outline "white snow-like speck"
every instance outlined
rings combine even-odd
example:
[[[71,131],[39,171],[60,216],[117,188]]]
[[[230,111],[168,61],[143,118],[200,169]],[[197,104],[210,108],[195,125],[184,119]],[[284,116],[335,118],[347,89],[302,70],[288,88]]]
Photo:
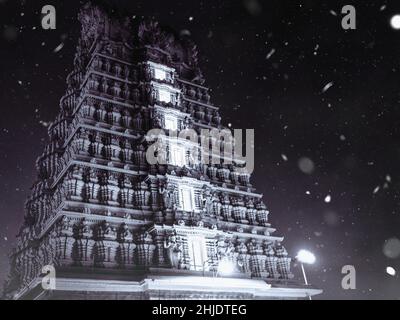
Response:
[[[333,200],[332,199],[331,195],[327,195],[324,200],[326,204],[327,203],[329,203]]]
[[[334,10],[330,10],[330,14],[334,16],[337,16],[337,14]]]
[[[277,49],[271,49],[271,51],[267,54],[266,59],[268,60],[269,59],[275,54],[276,50]]]
[[[386,273],[391,276],[396,276],[396,270],[392,267],[387,267],[386,269]]]
[[[383,247],[383,252],[385,256],[391,259],[398,259],[396,258],[400,257],[400,240],[397,238],[392,238],[387,240],[386,240]]]
[[[56,53],[62,50],[64,46],[64,43],[62,43],[56,47],[53,51],[55,53]]]
[[[328,91],[332,86],[333,88],[334,83],[333,82],[329,82],[329,83],[325,85],[322,91],[324,93]]]
[[[39,122],[43,127],[47,127],[51,124],[50,123],[43,121],[39,121]]]
[[[315,165],[313,161],[310,159],[306,157],[302,157],[298,162],[299,169],[304,173],[307,174],[311,174],[313,173],[315,169]]]
[[[374,189],[373,194],[377,194],[380,190],[380,186],[378,186]]]
[[[389,188],[389,184],[388,183],[384,183],[383,187],[384,189],[388,189]]]
[[[185,29],[180,31],[180,35],[183,37],[184,36],[190,37],[191,36],[191,32],[189,30]]]
[[[288,157],[284,154],[281,155],[281,156],[284,161],[288,161]]]
[[[318,55],[319,45],[320,44],[317,44],[314,49],[314,54],[315,56]]]

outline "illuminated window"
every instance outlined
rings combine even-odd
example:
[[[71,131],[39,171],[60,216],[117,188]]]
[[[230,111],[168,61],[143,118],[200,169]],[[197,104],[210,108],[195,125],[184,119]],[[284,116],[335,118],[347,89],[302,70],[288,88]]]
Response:
[[[159,80],[163,80],[162,81],[167,79],[167,75],[166,71],[159,69],[155,68],[157,69],[154,69],[154,75],[155,79]]]
[[[179,188],[180,204],[181,210],[188,212],[192,212],[193,211],[195,207],[194,192],[193,188],[192,188],[188,186],[183,186]]]
[[[166,115],[164,119],[164,121],[165,129],[175,131],[179,130],[178,129],[178,123],[177,118],[174,117],[170,115]]]
[[[158,92],[158,97],[159,101],[167,103],[171,103],[172,99],[171,94],[170,92],[164,89],[159,89]]]
[[[186,165],[186,151],[184,147],[182,146],[174,145],[170,145],[170,155],[169,160],[170,158],[170,164],[173,164],[171,165],[182,167]]]
[[[207,254],[206,241],[204,237],[202,236],[188,236],[187,240],[188,242],[188,248],[190,260],[190,269],[192,270],[199,271],[203,271],[207,266]]]

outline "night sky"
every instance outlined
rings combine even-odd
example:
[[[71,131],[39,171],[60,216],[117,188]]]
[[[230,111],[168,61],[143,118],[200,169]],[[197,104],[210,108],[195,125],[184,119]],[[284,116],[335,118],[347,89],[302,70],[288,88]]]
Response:
[[[317,255],[317,264],[306,267],[311,282],[325,291],[319,299],[400,299],[400,243],[394,239],[400,238],[400,148],[399,144],[400,106],[400,32],[390,26],[390,17],[400,13],[400,1],[298,1],[280,0],[136,1],[114,1],[131,10],[133,16],[155,16],[161,23],[185,34],[189,32],[199,48],[201,67],[212,93],[212,101],[220,107],[224,123],[231,124],[232,128],[255,129],[256,167],[252,182],[263,195],[271,212],[270,221],[286,239],[285,244],[292,257],[304,247]],[[8,266],[7,254],[15,244],[15,237],[23,219],[25,200],[35,179],[35,160],[42,152],[47,136],[47,126],[58,114],[58,103],[66,88],[65,79],[71,69],[80,28],[77,17],[81,1],[36,0],[32,1],[0,0],[0,282],[5,278]],[[42,31],[40,11],[44,4],[53,4],[57,10],[57,30]],[[341,26],[341,7],[352,3],[357,9],[357,30],[344,31]],[[341,270],[344,265],[354,265],[357,272],[357,290],[344,291],[341,287]],[[393,267],[398,273],[394,277],[386,272],[387,267]]]

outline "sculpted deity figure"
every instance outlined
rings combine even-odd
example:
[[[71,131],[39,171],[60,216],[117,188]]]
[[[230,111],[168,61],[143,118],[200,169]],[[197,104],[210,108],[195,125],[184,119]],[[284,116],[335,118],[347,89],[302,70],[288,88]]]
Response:
[[[220,260],[226,258],[230,259],[233,258],[235,251],[235,246],[233,242],[228,240],[224,240],[226,241],[222,241],[221,247],[219,247],[218,254],[219,252]]]
[[[215,191],[212,195],[212,211],[215,216],[219,217],[221,213],[221,205],[219,197],[217,193]]]
[[[163,200],[165,209],[172,209],[173,201],[172,202],[173,195],[173,191],[171,190],[169,190],[163,186],[162,185],[159,189],[159,193],[163,196]]]
[[[273,243],[271,242],[266,242],[265,244],[264,251],[267,256],[273,257],[275,255],[275,251],[273,245]]]
[[[211,192],[211,191],[208,187],[204,187],[203,190],[202,196],[203,212],[207,214],[211,213],[212,212],[213,202],[213,198]]]
[[[169,260],[172,267],[176,269],[180,269],[181,268],[182,256],[182,251],[183,253],[182,247],[177,241],[176,235],[172,233],[164,243],[164,248],[167,249],[167,255]]]
[[[162,123],[161,116],[157,114],[153,119],[153,124],[154,128],[162,128]]]
[[[121,225],[118,230],[118,240],[123,242],[126,241],[131,241],[133,238],[132,232],[129,229],[128,225],[124,223],[124,224]]]
[[[204,227],[204,222],[202,221],[198,221],[197,223],[197,227],[205,228]]]
[[[282,244],[283,243],[277,242],[275,244],[275,253],[277,257],[287,257],[288,255],[288,253],[286,249]]]
[[[191,125],[191,119],[189,117],[185,117],[183,126],[185,130],[186,129],[190,129]]]
[[[61,232],[66,233],[70,232],[72,231],[72,227],[70,223],[70,219],[68,217],[64,216],[63,217],[60,222],[60,226]]]
[[[91,231],[90,226],[87,220],[86,222],[86,219],[83,219],[81,222],[82,234],[85,237],[90,237],[91,235]]]
[[[116,229],[110,225],[111,224],[107,222],[103,222],[101,227],[99,231],[100,231],[101,238],[102,237],[104,237],[108,239],[112,239],[116,237]]]

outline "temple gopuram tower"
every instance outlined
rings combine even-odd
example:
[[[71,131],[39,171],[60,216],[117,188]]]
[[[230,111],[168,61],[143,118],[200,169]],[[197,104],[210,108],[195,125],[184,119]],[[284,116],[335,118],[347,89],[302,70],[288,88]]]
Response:
[[[165,135],[163,141],[167,151],[165,164],[150,164],[146,155],[153,140],[148,133],[153,128],[178,133],[183,130],[224,129],[218,109],[211,103],[210,94],[198,65],[196,46],[188,39],[183,39],[163,29],[153,20],[139,21],[119,16],[103,7],[89,3],[82,8],[79,15],[82,29],[72,71],[67,78],[67,90],[60,102],[59,114],[48,130],[49,142],[36,164],[38,176],[27,201],[24,223],[18,236],[18,245],[11,254],[11,273],[5,289],[7,299],[304,299],[321,291],[295,282],[291,270],[291,259],[282,244],[283,238],[275,235],[275,229],[269,224],[269,212],[263,200],[250,183],[250,174],[236,170],[232,164],[204,164],[204,154],[193,154],[188,142]],[[51,266],[55,272],[55,288],[43,288],[43,278]],[[221,145],[234,142],[222,141]]]

